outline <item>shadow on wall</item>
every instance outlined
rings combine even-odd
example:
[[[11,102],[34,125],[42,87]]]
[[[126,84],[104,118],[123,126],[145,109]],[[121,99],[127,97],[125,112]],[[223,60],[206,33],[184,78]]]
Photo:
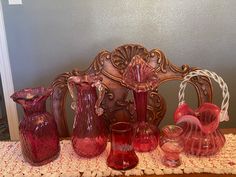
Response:
[[[2,84],[1,79],[1,74],[0,76],[0,140],[9,140],[10,138],[10,136],[8,126],[7,116],[6,111],[4,99]]]

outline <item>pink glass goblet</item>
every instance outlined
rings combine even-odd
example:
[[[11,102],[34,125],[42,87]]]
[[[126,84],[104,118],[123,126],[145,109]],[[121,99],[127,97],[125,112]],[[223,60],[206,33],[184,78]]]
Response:
[[[162,129],[159,142],[160,147],[162,151],[162,162],[165,166],[170,167],[176,167],[180,165],[181,163],[180,157],[180,153],[183,151],[184,143],[182,135],[183,130],[181,127],[174,125],[167,125]]]
[[[111,127],[111,150],[107,160],[107,165],[112,168],[118,170],[125,170],[130,169],[134,167],[138,164],[138,159],[137,155],[136,155],[132,145],[133,131],[133,127],[130,123],[126,122],[120,122],[113,124]]]

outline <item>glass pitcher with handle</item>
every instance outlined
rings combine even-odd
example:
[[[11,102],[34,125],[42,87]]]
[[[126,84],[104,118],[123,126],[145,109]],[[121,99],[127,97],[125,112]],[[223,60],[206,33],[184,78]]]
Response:
[[[72,136],[72,144],[75,151],[79,156],[85,157],[89,158],[94,157],[100,154],[105,150],[107,143],[107,133],[104,119],[101,115],[103,114],[103,110],[100,106],[104,96],[105,90],[101,83],[102,78],[92,74],[87,75],[73,76],[68,79],[68,88],[73,100],[71,107],[75,112]]]

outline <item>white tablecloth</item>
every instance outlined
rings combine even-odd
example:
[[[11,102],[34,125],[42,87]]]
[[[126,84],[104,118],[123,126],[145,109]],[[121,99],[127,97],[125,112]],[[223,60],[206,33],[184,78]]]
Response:
[[[137,153],[139,160],[139,164],[133,169],[125,171],[118,171],[110,169],[106,164],[106,159],[109,153],[110,146],[108,145],[106,150],[98,157],[90,159],[79,157],[73,150],[70,140],[64,140],[60,142],[61,146],[61,151],[59,157],[52,162],[40,167],[34,167],[24,161],[22,156],[19,142],[0,142],[0,176],[28,176],[32,177],[37,176],[51,176],[55,177],[62,176],[66,177],[73,176],[101,176],[130,175],[155,174],[158,175],[176,173],[174,174],[191,173],[201,173],[203,172],[221,174],[236,174],[236,135],[228,134],[226,137],[226,143],[220,153],[211,157],[198,157],[182,155],[182,165],[176,168],[171,169],[161,165],[159,148],[149,153]]]

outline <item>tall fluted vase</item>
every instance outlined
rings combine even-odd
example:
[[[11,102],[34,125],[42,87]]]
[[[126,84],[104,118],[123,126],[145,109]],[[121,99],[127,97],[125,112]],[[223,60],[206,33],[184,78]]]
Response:
[[[154,90],[157,86],[159,82],[158,76],[155,73],[153,68],[138,55],[132,58],[130,63],[127,67],[123,75],[123,79],[124,83],[128,87],[133,90],[134,97],[136,109],[137,121],[135,125],[135,131],[133,141],[133,145],[135,150],[141,152],[148,152],[153,150],[157,147],[158,143],[158,134],[157,127],[147,122],[147,105],[148,91]]]

